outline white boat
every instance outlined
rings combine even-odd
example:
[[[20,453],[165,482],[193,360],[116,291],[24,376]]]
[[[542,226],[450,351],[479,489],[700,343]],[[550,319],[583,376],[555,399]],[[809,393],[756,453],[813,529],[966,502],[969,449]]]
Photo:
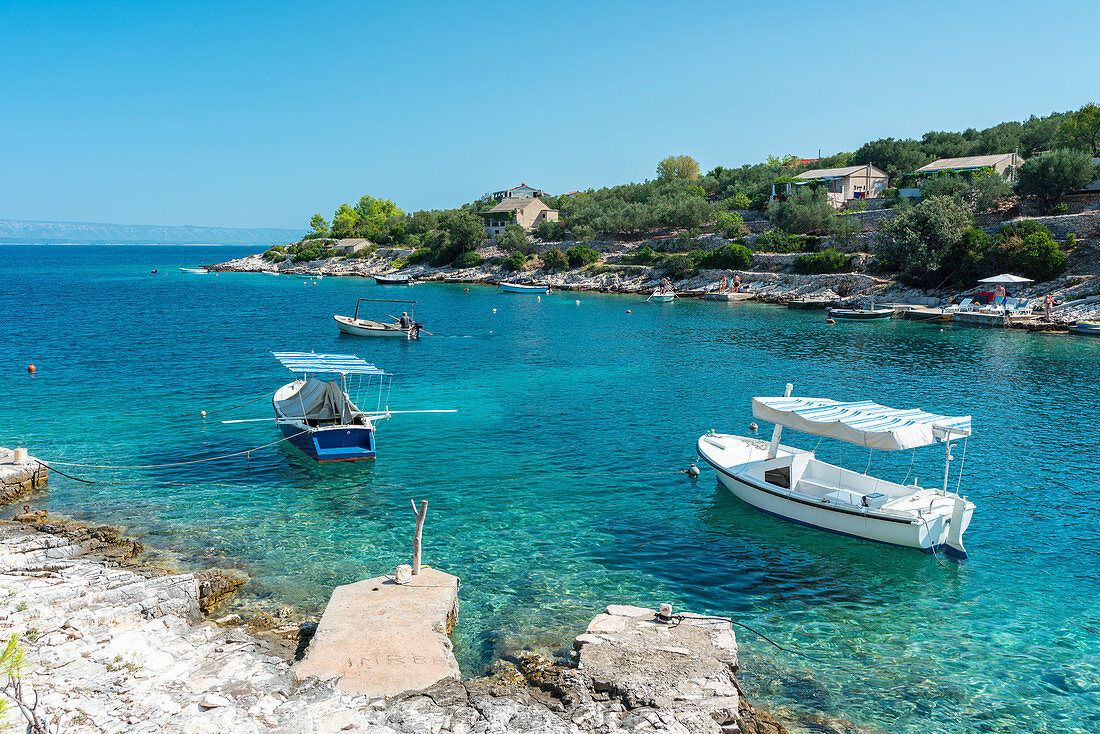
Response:
[[[282,273],[275,271],[261,271],[263,275],[280,276]]]
[[[208,274],[209,270],[205,268],[184,268],[182,267],[178,269],[183,272],[197,274]]]
[[[677,297],[672,288],[666,287],[658,287],[647,300],[648,301],[663,303],[664,302],[670,302]]]
[[[725,302],[742,301],[750,299],[756,294],[749,292],[707,292],[704,296],[704,300]]]
[[[388,337],[410,339],[419,339],[423,325],[415,320],[413,316],[413,307],[416,301],[359,298],[357,302],[356,308],[353,316],[333,315],[340,331],[347,334],[357,336]],[[357,317],[360,306],[363,301],[409,304],[408,326],[401,326],[399,318],[393,317],[395,322],[385,322]]]
[[[872,320],[889,319],[893,317],[894,313],[894,308],[870,308],[856,309],[838,308],[828,307],[827,312],[828,316],[835,319],[854,320]]]
[[[498,284],[503,292],[516,293],[549,293],[550,290],[548,286],[530,284],[508,283],[503,281]]]
[[[975,505],[948,488],[952,439],[971,436],[971,416],[949,417],[916,410],[896,410],[867,401],[847,403],[827,399],[790,397],[791,384],[783,397],[757,397],[752,399],[754,417],[776,424],[770,441],[712,432],[699,438],[696,449],[701,459],[714,468],[720,482],[738,498],[763,512],[806,526],[848,536],[936,552],[941,549],[965,558],[962,537],[970,522]],[[944,442],[947,458],[943,487],[927,488],[913,484],[897,483],[860,473],[818,460],[813,452],[779,444],[783,426],[805,433],[846,441],[873,450],[904,450]]]

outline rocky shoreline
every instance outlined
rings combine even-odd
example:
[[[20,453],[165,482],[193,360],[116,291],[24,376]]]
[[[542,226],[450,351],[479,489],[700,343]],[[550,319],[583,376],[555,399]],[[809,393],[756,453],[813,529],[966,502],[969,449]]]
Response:
[[[292,645],[244,626],[235,615],[212,623],[203,612],[236,587],[221,572],[175,573],[134,562],[144,548],[114,529],[63,522],[26,523],[0,522],[0,634],[18,639],[28,656],[22,684],[37,697],[36,716],[64,732],[318,732],[361,731],[385,734],[432,732],[559,732],[563,734],[633,732],[780,734],[789,730],[770,715],[751,706],[739,689],[736,639],[728,619],[679,613],[671,624],[656,624],[653,610],[611,605],[577,638],[570,662],[555,661],[530,653],[494,663],[490,676],[471,680],[446,679],[424,690],[387,698],[347,695],[333,681],[299,680],[292,666],[301,657],[316,624],[293,625]],[[851,725],[814,718],[814,731],[856,732]]]
[[[890,277],[861,271],[871,256],[854,252],[856,270],[845,273],[802,275],[788,272],[796,254],[756,253],[754,270],[702,270],[695,276],[673,282],[679,297],[703,297],[707,291],[716,290],[723,278],[739,278],[755,301],[776,304],[811,301],[821,305],[849,305],[865,301],[873,291],[878,303],[930,307],[942,305],[954,293],[908,288]],[[394,263],[400,264],[402,252],[381,250],[367,259],[334,258],[300,263],[272,263],[258,254],[210,266],[211,270],[227,272],[267,272],[334,277],[370,277],[381,274],[409,276],[423,282],[445,282],[491,285],[517,276],[499,266],[486,265],[470,268],[439,268],[421,264],[394,271]],[[621,265],[622,258],[640,243],[592,243],[613,245],[601,265],[558,272],[526,271],[518,275],[519,282],[547,284],[556,290],[648,295],[659,285],[662,275],[654,268]],[[1048,293],[1059,293],[1060,302],[1042,330],[1065,331],[1065,326],[1079,320],[1100,319],[1100,246],[1088,240],[1080,243],[1079,266],[1052,281],[1014,289],[1013,295],[1038,299]],[[703,236],[696,243],[700,249],[709,249],[731,242],[714,236]],[[478,252],[488,259],[504,254],[491,247]],[[545,247],[564,244],[548,243]]]

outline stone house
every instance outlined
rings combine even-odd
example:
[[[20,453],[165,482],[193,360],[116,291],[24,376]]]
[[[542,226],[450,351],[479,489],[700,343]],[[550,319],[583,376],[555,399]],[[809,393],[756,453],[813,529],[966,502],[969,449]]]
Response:
[[[514,199],[537,198],[547,195],[545,191],[529,186],[525,183],[521,183],[520,185],[511,189],[494,192],[490,196],[499,202],[508,199]]]
[[[834,168],[809,170],[795,176],[808,182],[815,181],[822,183],[833,206],[839,209],[849,200],[879,197],[884,189],[888,188],[889,178],[887,174],[869,163],[863,165]],[[776,192],[773,184],[773,197]]]
[[[1015,153],[1000,154],[940,159],[921,167],[913,174],[918,177],[924,174],[947,173],[963,173],[985,169],[993,169],[1004,178],[1011,180],[1018,165],[1022,162],[1022,158]]]
[[[336,240],[333,244],[333,248],[339,251],[346,255],[352,255],[360,251],[370,248],[373,243],[366,239],[360,238],[345,238]]]
[[[512,224],[516,224],[522,227],[526,231],[530,231],[541,221],[559,221],[559,212],[551,208],[537,197],[531,198],[506,198],[487,212],[482,213],[485,223],[485,232],[488,238],[492,240],[504,232],[505,227]]]

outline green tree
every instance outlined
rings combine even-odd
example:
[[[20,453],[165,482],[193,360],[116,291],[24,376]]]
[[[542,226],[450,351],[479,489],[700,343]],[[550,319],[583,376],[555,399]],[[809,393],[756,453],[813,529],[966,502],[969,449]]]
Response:
[[[874,253],[889,268],[915,282],[925,285],[935,285],[949,254],[958,248],[973,220],[970,208],[953,197],[939,196],[921,202],[910,209],[901,213],[892,221],[884,221]]]
[[[1100,157],[1100,106],[1093,104],[1087,104],[1077,111],[1067,115],[1060,128],[1057,138],[1059,143],[1064,147],[1077,149],[1090,153],[1092,157]]]
[[[828,230],[837,213],[829,202],[824,190],[820,187],[808,186],[799,186],[785,201],[773,201],[768,208],[769,219],[779,228],[789,233],[804,233],[814,230]]]
[[[1018,169],[1016,189],[1019,194],[1036,200],[1046,209],[1053,207],[1067,193],[1084,187],[1096,177],[1097,171],[1090,155],[1084,152],[1065,148],[1061,148],[1025,161]]]
[[[666,180],[678,179],[687,180],[693,180],[699,177],[700,170],[697,161],[687,154],[678,156],[671,156],[660,161],[657,167],[657,175],[659,179]]]
[[[521,252],[517,250],[511,252],[504,260],[503,265],[506,270],[515,271],[517,272],[522,270],[526,262],[526,256]]]
[[[311,217],[310,224],[312,230],[311,237],[320,238],[327,236],[329,231],[329,226],[327,221],[321,213],[316,213]]]
[[[506,252],[518,251],[524,254],[528,254],[531,250],[531,246],[524,231],[523,227],[515,224],[511,224],[506,226],[504,231],[499,240],[499,244]]]
[[[932,160],[932,156],[925,152],[917,141],[908,139],[898,140],[891,138],[885,138],[866,143],[854,152],[850,164],[855,165],[870,163],[886,173],[893,179],[905,174],[911,173]]]
[[[539,240],[546,242],[549,241],[561,241],[564,237],[564,225],[559,221],[555,221],[543,219],[535,226],[534,231]]]
[[[374,198],[368,195],[363,195],[355,207],[361,220],[367,227],[382,227],[390,217],[403,214],[402,210],[391,200]]]
[[[485,239],[484,223],[477,214],[467,211],[445,213],[439,217],[439,226],[446,232],[449,244],[458,254],[474,250],[481,246]]]
[[[357,211],[345,202],[335,212],[331,228],[331,233],[334,238],[345,238],[352,237],[359,221],[359,215]]]
[[[571,267],[576,268],[591,264],[599,261],[600,255],[598,251],[583,245],[576,245],[566,250],[565,255],[568,262]]]
[[[833,249],[827,249],[822,252],[798,256],[794,259],[793,268],[796,273],[803,274],[818,274],[844,272],[852,270],[852,257]]]
[[[979,212],[989,211],[997,207],[1004,198],[1012,194],[1012,186],[995,170],[976,177],[972,182],[971,194],[975,210]]]
[[[557,270],[564,269],[568,263],[567,258],[560,248],[556,247],[552,247],[542,253],[540,257],[543,267],[549,270]]]
[[[739,214],[727,212],[719,212],[716,216],[716,225],[725,239],[737,239],[743,237],[749,233],[748,227],[744,224],[744,220]]]
[[[751,204],[750,197],[744,193],[739,192],[734,194],[722,202],[726,209],[731,210],[746,210],[750,208]]]

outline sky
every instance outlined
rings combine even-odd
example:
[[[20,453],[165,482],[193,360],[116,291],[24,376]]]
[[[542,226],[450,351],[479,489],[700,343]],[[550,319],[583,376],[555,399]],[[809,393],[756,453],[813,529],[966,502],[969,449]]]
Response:
[[[305,228],[314,211],[329,217],[339,204],[367,194],[392,199],[405,210],[452,207],[524,182],[554,193],[654,178],[657,161],[669,155],[692,154],[704,169],[758,162],[773,154],[829,155],[880,137],[918,137],[928,130],[964,130],[1100,102],[1099,4],[1098,0],[876,3],[782,2],[402,2],[36,2],[0,0],[0,218],[152,224]]]

